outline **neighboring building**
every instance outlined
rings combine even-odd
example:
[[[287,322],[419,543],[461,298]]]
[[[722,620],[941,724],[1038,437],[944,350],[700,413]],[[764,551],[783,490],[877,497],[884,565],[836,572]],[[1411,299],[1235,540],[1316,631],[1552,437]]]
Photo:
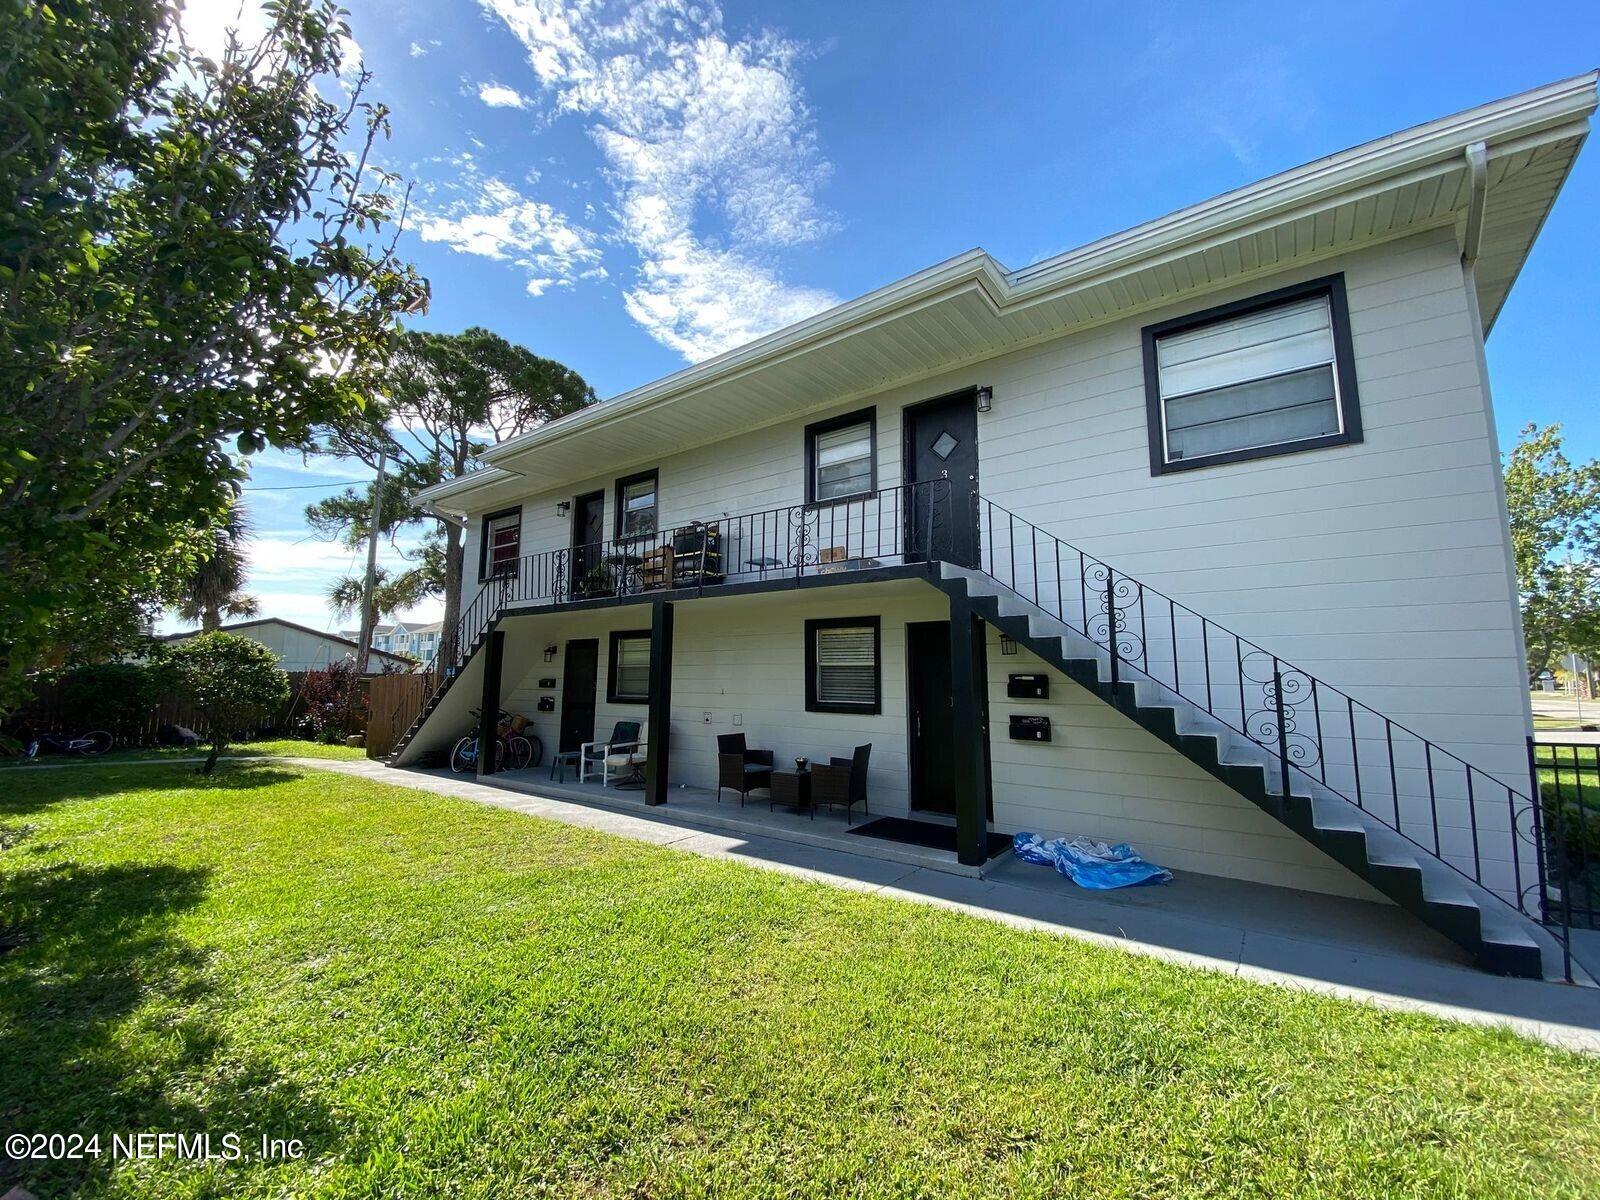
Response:
[[[358,647],[356,641],[343,636],[316,630],[278,618],[261,618],[221,625],[221,631],[238,634],[259,642],[273,652],[283,670],[293,672],[324,669],[334,662],[354,657]],[[374,649],[370,669],[374,672],[407,670],[414,665],[409,659]],[[177,642],[196,636],[200,631],[194,630],[164,636],[159,640]]]
[[[1538,911],[1525,741],[1532,725],[1484,342],[1581,146],[1596,99],[1593,74],[1414,127],[1013,272],[976,249],[752,343],[488,449],[483,469],[427,490],[420,501],[468,522],[463,653],[392,761],[402,766],[450,745],[480,706],[525,711],[552,752],[606,735],[618,718],[648,719],[647,799],[662,803],[671,785],[716,786],[718,734],[743,732],[751,746],[823,761],[870,742],[870,811],[954,825],[962,863],[982,864],[987,830],[1133,841],[1148,857],[1176,869],[1403,904],[1494,969],[1537,974],[1545,935],[1516,911]]]
[[[372,646],[389,653],[409,657],[421,665],[431,662],[438,650],[443,622],[436,621],[428,623],[397,623],[374,626]],[[359,637],[359,630],[343,630],[340,635],[355,642]]]

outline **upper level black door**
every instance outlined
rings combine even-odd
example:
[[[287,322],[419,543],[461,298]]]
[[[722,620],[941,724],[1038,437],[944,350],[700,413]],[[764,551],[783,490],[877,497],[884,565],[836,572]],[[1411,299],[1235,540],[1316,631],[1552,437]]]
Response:
[[[604,517],[605,491],[596,491],[575,497],[573,518],[571,590],[576,595],[583,595],[585,578],[600,562],[605,538]]]
[[[563,752],[578,750],[583,744],[594,740],[599,651],[598,639],[581,639],[567,641],[564,657],[558,749]]]
[[[975,568],[978,564],[978,540],[975,499],[978,483],[976,392],[971,389],[908,407],[904,412],[904,460],[907,485],[912,485],[907,504],[907,557],[915,559],[936,558]],[[948,481],[948,489],[936,481]]]

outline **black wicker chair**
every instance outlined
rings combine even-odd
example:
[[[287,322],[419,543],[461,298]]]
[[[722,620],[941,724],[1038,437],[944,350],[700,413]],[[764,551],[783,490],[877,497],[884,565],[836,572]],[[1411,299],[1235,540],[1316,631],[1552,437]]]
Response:
[[[833,758],[829,764],[816,763],[812,767],[811,797],[813,808],[824,803],[831,809],[838,804],[846,807],[848,825],[853,820],[853,805],[860,804],[865,815],[870,815],[867,800],[867,769],[872,745],[866,744],[855,749],[852,758]]]
[[[718,777],[717,800],[720,804],[722,790],[729,788],[739,793],[742,808],[750,791],[760,788],[770,788],[774,761],[774,751],[748,749],[744,734],[718,735]]]

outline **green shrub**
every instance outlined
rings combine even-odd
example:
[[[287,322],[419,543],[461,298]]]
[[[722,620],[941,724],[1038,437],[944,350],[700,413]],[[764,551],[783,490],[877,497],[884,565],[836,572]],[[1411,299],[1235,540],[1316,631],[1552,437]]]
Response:
[[[290,681],[269,649],[251,639],[214,630],[179,643],[170,653],[178,690],[194,703],[206,720],[211,750],[201,774],[211,773],[222,750],[253,722],[259,722],[264,714],[284,704],[290,697]]]
[[[112,733],[120,743],[126,744],[135,739],[143,723],[172,682],[171,671],[162,663],[105,663],[71,668],[60,673],[63,703],[74,729],[104,729]]]

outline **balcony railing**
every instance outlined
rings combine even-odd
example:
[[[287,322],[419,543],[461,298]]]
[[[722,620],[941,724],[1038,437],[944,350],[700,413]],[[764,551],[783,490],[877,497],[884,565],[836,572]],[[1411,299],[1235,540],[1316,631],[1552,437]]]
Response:
[[[509,609],[632,596],[658,592],[701,593],[706,589],[931,561],[947,555],[951,486],[945,478],[821,503],[793,505],[744,514],[715,516],[643,535],[601,541],[518,557],[491,565],[490,575],[460,616],[451,637],[443,639],[431,669],[449,674],[496,616]]]

